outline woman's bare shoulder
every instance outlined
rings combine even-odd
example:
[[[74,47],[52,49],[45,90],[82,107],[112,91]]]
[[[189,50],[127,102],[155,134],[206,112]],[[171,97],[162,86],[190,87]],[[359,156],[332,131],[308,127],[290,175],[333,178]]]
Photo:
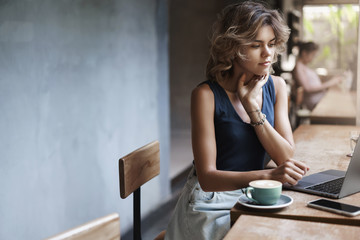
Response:
[[[193,89],[192,94],[192,98],[213,98],[213,93],[209,85],[207,84],[201,84],[199,85]]]
[[[286,82],[285,81],[282,77],[273,75],[270,76],[272,77],[275,87],[278,86],[283,85],[281,86],[286,86]]]
[[[278,93],[279,89],[281,91],[286,91],[286,84],[285,80],[282,77],[278,76],[272,75],[271,76],[273,80],[276,93]]]

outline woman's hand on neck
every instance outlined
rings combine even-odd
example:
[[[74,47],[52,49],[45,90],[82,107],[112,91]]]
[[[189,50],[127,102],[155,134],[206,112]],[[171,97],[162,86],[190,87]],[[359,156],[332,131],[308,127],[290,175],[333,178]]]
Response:
[[[260,106],[259,104],[261,101],[262,92],[262,88],[266,83],[269,77],[269,74],[268,74],[261,76],[253,74],[252,75],[250,79],[247,78],[249,78],[245,72],[238,80],[237,83],[237,94],[239,99],[247,113],[260,110]]]
[[[238,67],[234,67],[234,71],[232,75],[228,79],[223,82],[222,87],[227,91],[233,93],[237,93],[238,91],[238,82],[240,78],[244,75],[245,75],[245,79],[244,81],[245,85],[249,83],[249,82],[255,75],[255,74],[248,72]]]

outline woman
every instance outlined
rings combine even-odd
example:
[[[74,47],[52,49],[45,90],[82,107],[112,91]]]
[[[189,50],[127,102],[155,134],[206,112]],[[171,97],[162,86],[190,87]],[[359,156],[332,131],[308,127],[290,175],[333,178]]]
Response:
[[[318,76],[315,71],[308,67],[308,64],[311,63],[317,53],[319,47],[316,43],[312,42],[306,42],[304,43],[299,43],[299,55],[295,67],[293,71],[293,77],[295,80],[297,86],[302,86],[304,90],[304,94],[303,99],[305,105],[309,110],[313,110],[314,108],[324,95],[327,88],[331,87],[339,83],[344,79],[339,76],[337,76],[323,83]]]
[[[287,111],[287,94],[284,79],[270,75],[271,64],[276,61],[276,56],[283,48],[289,34],[289,30],[277,11],[267,9],[259,3],[246,2],[226,7],[220,15],[214,26],[214,32],[211,42],[210,56],[207,68],[207,80],[193,90],[191,98],[192,142],[194,158],[194,167],[189,176],[167,230],[166,239],[222,239],[230,227],[230,221],[229,210],[236,202],[241,194],[240,189],[248,186],[249,181],[260,179],[271,179],[280,181],[284,183],[296,184],[309,169],[302,163],[291,159],[294,152],[294,143]],[[265,153],[269,155],[278,166],[273,169],[264,169]]]

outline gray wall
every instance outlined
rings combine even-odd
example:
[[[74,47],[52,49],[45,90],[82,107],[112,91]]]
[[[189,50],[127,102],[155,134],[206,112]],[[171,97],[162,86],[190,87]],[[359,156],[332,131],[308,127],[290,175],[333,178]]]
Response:
[[[120,213],[122,234],[132,225],[132,197],[122,200],[119,196],[118,169],[118,158],[155,139],[160,139],[161,157],[161,175],[145,185],[142,191],[142,214],[146,214],[161,203],[169,194],[168,166],[169,156],[169,96],[167,46],[167,0],[133,0],[52,0],[0,0],[0,187],[0,239],[41,239],[112,212]]]
[[[192,89],[205,80],[205,71],[209,53],[209,36],[212,25],[216,18],[216,14],[224,7],[223,1],[215,0],[203,0],[199,1],[187,0],[172,0],[170,3],[170,62],[171,116],[171,127],[172,131],[190,131],[190,98]]]

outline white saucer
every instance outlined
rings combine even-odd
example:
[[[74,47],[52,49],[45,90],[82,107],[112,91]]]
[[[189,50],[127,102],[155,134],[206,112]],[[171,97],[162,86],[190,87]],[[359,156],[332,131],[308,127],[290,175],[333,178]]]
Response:
[[[250,208],[263,209],[274,209],[283,208],[289,206],[291,203],[292,205],[293,200],[290,196],[282,194],[276,204],[272,205],[260,205],[255,203],[246,197],[245,194],[242,194],[238,200],[238,202],[242,205]]]

